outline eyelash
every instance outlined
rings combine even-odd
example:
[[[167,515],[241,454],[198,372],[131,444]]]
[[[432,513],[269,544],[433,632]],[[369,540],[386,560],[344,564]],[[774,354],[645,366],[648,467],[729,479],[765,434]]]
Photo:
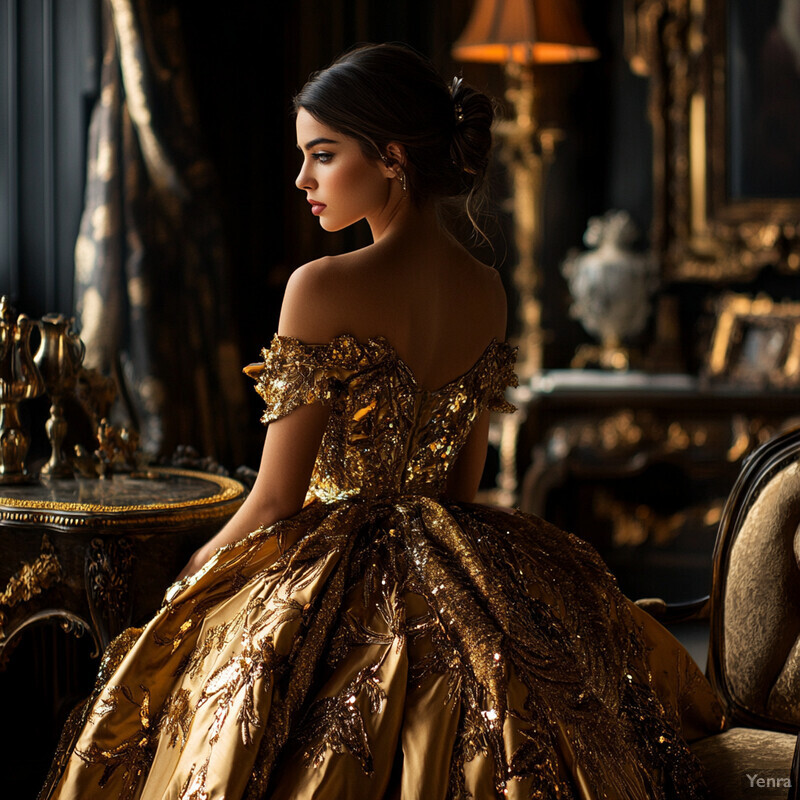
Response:
[[[311,154],[312,158],[320,163],[325,164],[330,162],[333,157],[333,153],[323,152],[315,152]]]

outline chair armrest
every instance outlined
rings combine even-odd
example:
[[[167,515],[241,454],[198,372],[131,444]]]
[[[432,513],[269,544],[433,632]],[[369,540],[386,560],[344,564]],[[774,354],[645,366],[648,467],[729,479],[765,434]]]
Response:
[[[676,603],[668,603],[660,598],[642,598],[635,601],[636,605],[648,613],[664,625],[700,620],[709,619],[710,603],[710,598],[706,596],[698,599]]]

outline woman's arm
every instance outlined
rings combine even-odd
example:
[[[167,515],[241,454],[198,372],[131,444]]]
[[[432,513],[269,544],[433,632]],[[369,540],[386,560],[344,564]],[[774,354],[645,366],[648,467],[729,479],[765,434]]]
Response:
[[[479,487],[487,453],[490,412],[486,409],[476,421],[465,442],[449,474],[445,491],[445,496],[449,499],[459,502],[472,502]]]
[[[243,504],[222,529],[195,553],[179,575],[179,579],[192,574],[202,567],[218,548],[241,539],[261,526],[267,526],[297,513],[302,507],[308,488],[315,460],[329,416],[329,408],[321,403],[300,406],[288,415],[268,425],[259,471],[253,488]],[[325,328],[324,304],[320,299],[320,261],[301,267],[290,278],[283,301],[278,333],[308,342],[325,341],[331,332]]]
[[[287,416],[270,423],[267,430],[258,476],[250,493],[242,505],[221,530],[195,553],[179,575],[178,579],[193,574],[204,565],[218,548],[241,539],[261,526],[268,526],[280,520],[294,515],[302,508],[316,457],[329,415],[328,407],[318,402],[298,408]]]
[[[445,489],[445,497],[458,502],[473,502],[479,487],[486,459],[488,447],[488,437],[491,413],[487,408],[475,422],[450,472]],[[506,295],[498,272],[491,270],[492,281],[482,295],[486,301],[486,309],[490,319],[494,337],[502,341],[505,337],[507,308]]]

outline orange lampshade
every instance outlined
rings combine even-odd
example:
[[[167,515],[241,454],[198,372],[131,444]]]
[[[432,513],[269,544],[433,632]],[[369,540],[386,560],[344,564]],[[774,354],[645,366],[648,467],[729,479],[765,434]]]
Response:
[[[456,60],[505,63],[513,61],[524,64],[565,62],[591,60],[599,57],[599,52],[592,44],[582,24],[575,0],[477,0],[465,30],[452,49],[452,55]]]

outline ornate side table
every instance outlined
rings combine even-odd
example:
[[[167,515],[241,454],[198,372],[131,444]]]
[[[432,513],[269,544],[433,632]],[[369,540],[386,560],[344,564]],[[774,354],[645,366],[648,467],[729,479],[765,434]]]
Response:
[[[500,453],[499,497],[504,504],[512,503],[590,541],[599,550],[627,593],[635,597],[657,595],[676,602],[704,594],[710,584],[713,543],[722,508],[747,455],[773,434],[800,423],[800,392],[744,385],[711,383],[692,375],[674,374],[617,373],[577,369],[545,371],[509,394],[509,400],[518,406],[519,412],[496,421],[493,436]]]
[[[217,531],[241,504],[247,491],[239,481],[206,473],[168,468],[154,468],[137,475],[117,475],[105,480],[52,481],[35,485],[0,487],[0,663],[5,662],[16,637],[32,624],[49,619],[57,620],[63,628],[77,635],[90,634],[97,655],[119,631],[150,616],[159,606],[165,589],[185,564],[193,550]]]

